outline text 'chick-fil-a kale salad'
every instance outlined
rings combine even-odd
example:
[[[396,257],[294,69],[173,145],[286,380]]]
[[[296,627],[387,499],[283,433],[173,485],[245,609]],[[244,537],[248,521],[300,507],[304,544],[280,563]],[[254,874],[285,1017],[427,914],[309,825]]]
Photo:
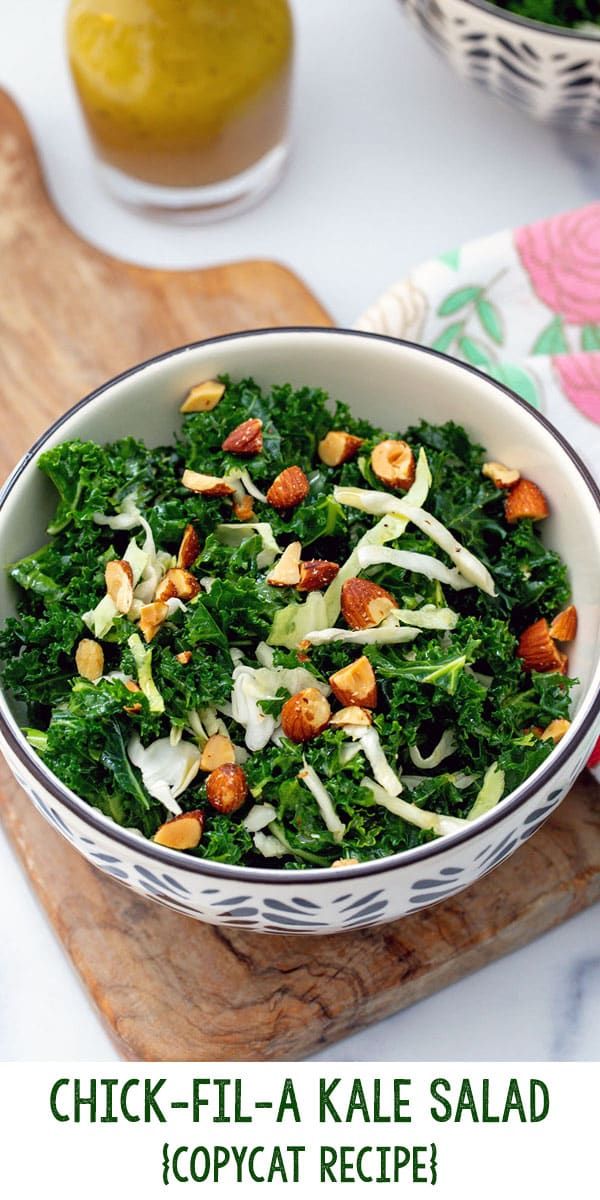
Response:
[[[166,847],[222,863],[301,869],[355,864],[400,852],[457,830],[496,805],[540,765],[568,729],[570,687],[565,646],[577,632],[565,565],[538,537],[538,523],[549,514],[546,496],[513,466],[490,461],[459,425],[422,423],[397,434],[376,428],[315,388],[273,387],[267,395],[250,378],[236,383],[225,377],[194,386],[182,403],[183,428],[174,445],[151,450],[131,436],[106,446],[74,440],[50,449],[38,461],[60,496],[46,546],[8,569],[19,591],[18,616],[8,619],[0,636],[3,685],[28,708],[27,738],[49,769],[90,805]]]

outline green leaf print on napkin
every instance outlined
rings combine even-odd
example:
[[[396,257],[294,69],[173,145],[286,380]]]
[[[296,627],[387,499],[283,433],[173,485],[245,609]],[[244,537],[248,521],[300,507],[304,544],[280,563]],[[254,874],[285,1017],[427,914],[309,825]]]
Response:
[[[482,326],[484,330],[492,340],[501,345],[503,341],[503,331],[501,317],[499,311],[495,305],[485,298],[481,297],[476,304],[476,311]]]
[[[564,353],[568,353],[569,349],[565,335],[562,317],[559,315],[553,319],[549,325],[543,330],[536,340],[532,349],[532,354],[538,354],[551,355]]]
[[[581,348],[585,351],[595,351],[600,350],[600,325],[596,324],[591,324],[583,327],[581,337]]]
[[[438,315],[443,316],[447,316],[459,311],[478,297],[481,291],[480,287],[469,286],[460,289],[451,293],[443,300],[438,309]]]
[[[541,403],[537,386],[529,373],[519,366],[508,363],[489,366],[486,371],[491,377],[514,391],[535,408],[541,408]]]

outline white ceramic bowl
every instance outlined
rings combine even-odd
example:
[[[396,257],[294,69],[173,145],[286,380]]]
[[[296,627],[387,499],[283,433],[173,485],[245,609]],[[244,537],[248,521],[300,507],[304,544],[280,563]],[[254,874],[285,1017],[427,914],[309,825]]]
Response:
[[[428,39],[462,77],[475,82],[528,115],[544,122],[576,129],[597,130],[600,126],[600,37],[579,31],[561,28],[522,18],[499,8],[485,0],[403,0],[409,14]]]
[[[0,743],[15,776],[38,809],[90,862],[138,892],[201,920],[274,932],[331,932],[389,921],[459,892],[515,851],[555,809],[582,768],[593,744],[600,706],[600,494],[582,464],[547,421],[510,392],[477,371],[426,349],[370,334],[320,329],[263,331],[222,337],[164,355],[113,380],[62,417],[38,442],[15,469],[0,497],[0,563],[9,563],[40,547],[54,498],[51,486],[35,465],[41,451],[75,435],[104,442],[127,434],[142,435],[150,445],[170,440],[181,395],[197,381],[226,371],[234,377],[253,375],[262,386],[287,380],[294,385],[319,385],[384,427],[401,428],[422,417],[439,423],[451,418],[464,426],[497,459],[515,464],[539,483],[551,501],[552,515],[545,524],[547,539],[568,561],[580,621],[570,663],[581,684],[575,695],[575,717],[569,733],[543,765],[522,786],[465,831],[384,860],[336,870],[312,869],[300,872],[230,866],[197,860],[159,846],[120,826],[87,805],[52,775],[26,743],[8,697],[0,695]],[[13,586],[2,571],[0,581],[0,611],[5,617],[14,606]]]

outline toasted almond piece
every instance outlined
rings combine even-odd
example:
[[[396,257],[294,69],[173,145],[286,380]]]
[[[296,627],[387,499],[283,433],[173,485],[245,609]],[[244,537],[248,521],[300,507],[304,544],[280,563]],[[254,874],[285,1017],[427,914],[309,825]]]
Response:
[[[397,605],[395,598],[386,590],[370,580],[357,577],[352,577],[344,582],[341,592],[341,611],[349,627],[353,629],[363,629],[377,626],[386,618]]]
[[[81,677],[94,682],[102,676],[104,668],[104,653],[100,644],[94,640],[85,638],[78,643],[75,657],[75,661],[78,673]]]
[[[124,685],[128,691],[135,693],[140,693],[141,689],[137,683],[133,680],[126,680]]]
[[[331,865],[330,869],[341,868],[349,866],[359,865],[359,860],[352,857],[336,860],[330,864]]]
[[[271,485],[266,494],[267,503],[278,510],[292,509],[302,502],[309,493],[309,482],[303,471],[298,466],[294,465],[284,469],[276,478]]]
[[[138,713],[142,711],[142,704],[138,702],[133,704],[124,706],[124,711],[131,715]],[[131,680],[127,680],[124,685],[128,691],[139,694],[141,693],[141,689],[135,681]]]
[[[233,513],[236,519],[242,522],[249,523],[257,519],[253,506],[254,502],[252,495],[246,494],[239,500],[235,499],[233,503]]]
[[[371,455],[371,466],[376,476],[389,487],[405,491],[411,486],[415,478],[416,466],[413,451],[405,441],[389,439],[382,442],[375,446]]]
[[[207,741],[203,749],[200,762],[200,769],[207,772],[213,772],[216,768],[228,763],[235,763],[235,750],[231,741],[226,735],[220,734],[213,734]]]
[[[373,709],[377,704],[377,685],[375,676],[370,662],[366,656],[362,656],[347,666],[336,672],[328,679],[334,694],[342,706],[352,707],[357,706]]]
[[[188,665],[192,658],[192,653],[190,650],[186,650],[177,654],[175,657],[178,662],[183,665]]]
[[[516,469],[510,468],[499,462],[492,461],[484,464],[482,468],[482,474],[493,482],[497,488],[502,489],[510,488],[520,480],[520,472]]]
[[[318,456],[325,465],[332,467],[336,467],[353,458],[365,440],[344,431],[330,431],[318,444]]]
[[[354,705],[339,710],[332,715],[330,723],[331,727],[337,727],[349,725],[354,726],[368,726],[372,724],[372,717],[370,712],[365,708]]]
[[[199,555],[201,548],[201,544],[193,524],[188,524],[185,528],[178,552],[177,559],[177,567],[187,569],[193,565]]]
[[[196,493],[209,497],[215,497],[232,495],[235,489],[222,478],[200,473],[187,469],[183,472],[182,481],[183,486]]]
[[[191,600],[202,590],[199,582],[189,571],[176,567],[168,570],[158,585],[155,594],[155,600],[164,601],[176,596],[183,601]]]
[[[327,727],[331,714],[331,710],[328,700],[316,688],[310,687],[293,695],[283,706],[281,713],[281,721],[284,734],[293,741],[299,743],[304,742],[318,735]]]
[[[303,545],[297,541],[289,544],[283,552],[280,558],[275,564],[267,579],[268,584],[278,587],[289,586],[296,586],[300,580],[300,559]]]
[[[222,443],[221,449],[225,452],[250,456],[261,453],[263,446],[263,438],[262,434],[263,422],[257,418],[250,418],[242,423],[232,430]]]
[[[516,484],[510,488],[504,504],[505,517],[510,524],[522,519],[541,520],[549,516],[549,508],[546,498],[540,488],[532,481],[521,477]]]
[[[147,643],[153,639],[168,616],[169,612],[168,605],[162,601],[155,601],[151,603],[143,606],[140,612],[139,627]]]
[[[577,611],[574,605],[570,605],[563,611],[555,617],[550,626],[549,632],[551,637],[561,642],[569,642],[573,640],[577,631],[578,620]]]
[[[180,413],[201,412],[212,411],[219,403],[225,391],[225,385],[215,380],[209,380],[191,388],[180,407]]]
[[[169,848],[183,851],[196,848],[200,842],[204,827],[204,814],[200,811],[194,811],[180,814],[162,825],[154,836],[153,841],[158,844]]]
[[[523,730],[523,734],[535,734],[535,736],[541,739],[543,735],[543,729],[539,726],[529,726]]]
[[[327,588],[339,572],[339,565],[331,561],[314,559],[306,561],[300,564],[300,578],[296,589],[301,592],[308,592]]]
[[[125,705],[124,710],[127,714],[131,715],[135,715],[141,712],[143,707],[141,703],[137,702],[131,705]]]
[[[133,602],[133,572],[130,564],[124,560],[112,560],[105,566],[105,577],[107,592],[120,613],[125,614],[129,611]]]
[[[566,656],[560,652],[551,636],[547,620],[543,618],[534,623],[524,630],[520,637],[518,645],[518,656],[522,659],[527,670],[539,672],[558,671],[564,671],[566,664]]]
[[[569,729],[571,724],[569,720],[562,718],[552,720],[541,735],[542,740],[551,740],[556,744],[565,736]]]
[[[207,798],[212,807],[220,813],[229,814],[235,812],[244,805],[248,792],[247,778],[241,767],[232,763],[225,763],[214,770],[209,774],[206,783]]]

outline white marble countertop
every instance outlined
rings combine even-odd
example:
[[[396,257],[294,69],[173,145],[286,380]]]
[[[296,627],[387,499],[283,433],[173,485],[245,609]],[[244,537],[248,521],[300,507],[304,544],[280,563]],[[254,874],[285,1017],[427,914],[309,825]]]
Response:
[[[36,132],[54,198],[70,222],[91,241],[115,255],[152,266],[189,267],[246,257],[272,257],[287,263],[306,279],[341,324],[349,324],[378,293],[414,263],[475,236],[597,199],[600,186],[598,142],[584,137],[570,138],[536,126],[457,81],[407,25],[395,0],[296,0],[299,53],[294,153],[287,175],[276,192],[255,211],[208,228],[174,228],[117,210],[97,189],[63,59],[61,18],[66,0],[22,0],[3,15],[0,49],[0,79],[19,100]],[[343,1042],[317,1057],[365,1060],[420,1059],[600,1059],[600,913],[596,907],[517,953],[409,1010]],[[0,1059],[112,1059],[115,1052],[8,846],[0,833]]]

